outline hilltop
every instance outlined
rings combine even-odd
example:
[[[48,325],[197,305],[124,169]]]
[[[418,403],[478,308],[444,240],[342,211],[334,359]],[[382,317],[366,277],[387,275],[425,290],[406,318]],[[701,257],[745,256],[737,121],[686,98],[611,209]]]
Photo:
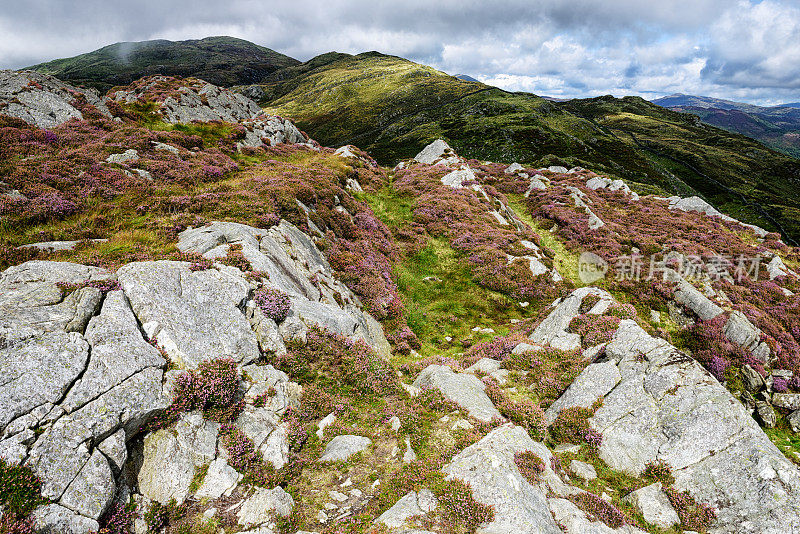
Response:
[[[325,55],[293,68],[293,76],[265,85],[261,101],[267,110],[290,118],[322,143],[333,145],[352,143],[363,147],[382,164],[392,164],[415,153],[438,136],[447,139],[457,151],[467,157],[501,161],[515,160],[538,166],[563,165],[591,168],[628,181],[639,192],[659,192],[665,195],[699,195],[742,220],[782,232],[789,240],[800,240],[799,201],[794,199],[800,176],[800,161],[769,149],[749,138],[705,125],[691,115],[671,111],[636,97],[617,99],[611,97],[555,102],[527,93],[511,93],[477,82],[465,81],[408,60],[372,52],[355,56]]]
[[[157,40],[137,42],[123,42],[109,45],[94,51],[69,58],[59,59],[35,65],[27,68],[76,84],[93,87],[105,91],[115,85],[126,85],[144,76],[156,74],[176,76],[193,76],[221,86],[258,83],[266,79],[272,72],[299,64],[295,59],[242,39],[221,36],[194,40],[179,41]]]

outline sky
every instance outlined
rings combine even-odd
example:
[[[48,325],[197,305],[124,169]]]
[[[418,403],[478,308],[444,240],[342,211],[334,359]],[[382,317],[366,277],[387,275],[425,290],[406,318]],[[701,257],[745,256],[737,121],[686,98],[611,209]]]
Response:
[[[399,1],[365,0],[285,1],[253,0],[0,0],[0,68],[19,68],[47,60],[75,55],[119,41],[138,41],[161,38],[175,40],[227,35],[246,39],[304,61],[329,50],[352,53],[375,50],[427,64],[451,74],[463,73],[500,88],[566,98],[605,95],[638,95],[650,99],[678,92],[768,105],[800,101],[800,0],[411,0]]]

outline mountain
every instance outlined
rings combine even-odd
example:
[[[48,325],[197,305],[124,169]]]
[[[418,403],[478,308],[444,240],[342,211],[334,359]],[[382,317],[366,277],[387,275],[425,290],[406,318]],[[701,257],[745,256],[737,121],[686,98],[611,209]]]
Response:
[[[29,69],[55,76],[61,80],[97,88],[104,91],[113,86],[128,84],[144,76],[156,74],[179,76],[193,76],[221,86],[251,84],[262,81],[277,70],[300,64],[297,60],[245,40],[229,37],[210,37],[198,40],[175,41],[161,40],[116,43],[79,56],[51,61],[29,67]]]
[[[455,74],[454,77],[464,81],[477,82],[478,82],[478,80],[468,75],[464,74]]]
[[[394,167],[382,166],[358,146],[322,147],[285,118],[269,115],[242,94],[195,79],[151,75],[102,96],[37,72],[0,72],[0,533],[201,534],[223,532],[453,533],[495,532],[560,534],[701,532],[755,534],[800,530],[800,249],[761,229],[744,224],[700,198],[638,194],[622,181],[591,169],[471,160],[440,138]],[[362,102],[406,96],[439,88],[411,118],[419,121],[439,101],[471,139],[488,115],[499,132],[477,149],[512,150],[516,122],[533,134],[524,116],[537,114],[542,142],[568,141],[567,128],[588,128],[573,144],[578,160],[615,136],[636,140],[614,144],[639,165],[637,142],[650,149],[670,135],[676,152],[659,156],[665,167],[693,142],[698,165],[710,166],[731,136],[708,126],[677,128],[697,120],[636,99],[593,98],[556,107],[531,95],[509,95],[427,69],[372,54],[317,62],[357,78],[347,67],[365,61],[385,65],[378,87],[359,77],[341,106],[363,94]],[[336,99],[342,90],[331,84],[314,97]],[[443,100],[459,88],[467,108]]]
[[[704,123],[719,127],[729,131],[742,134],[755,139],[774,149],[796,157],[800,157],[800,111],[796,105],[788,104],[771,107],[765,107],[715,98],[677,94],[653,100],[655,104],[677,111],[686,112],[699,116]]]
[[[788,103],[782,104],[779,106],[777,107],[783,107],[800,108],[800,102],[796,102],[798,103]]]
[[[560,165],[585,167],[624,179],[643,192],[658,192],[666,196],[700,194],[738,218],[780,232],[793,242],[800,239],[800,200],[795,200],[800,176],[800,162],[748,138],[702,124],[696,118],[632,97],[618,99],[611,97],[555,102],[527,93],[512,93],[476,82],[464,81],[406,59],[374,53],[317,58],[293,69],[295,76],[265,85],[268,98],[262,102],[269,112],[293,119],[303,129],[324,144],[336,146],[349,143],[363,147],[382,164],[391,164],[410,156],[437,137],[445,138],[460,154],[470,158],[497,161],[517,161],[540,166]]]
[[[679,93],[651,100],[653,103],[667,108],[682,107],[710,108],[728,110],[736,110],[748,112],[756,112],[765,108],[750,104],[711,97],[690,95]]]

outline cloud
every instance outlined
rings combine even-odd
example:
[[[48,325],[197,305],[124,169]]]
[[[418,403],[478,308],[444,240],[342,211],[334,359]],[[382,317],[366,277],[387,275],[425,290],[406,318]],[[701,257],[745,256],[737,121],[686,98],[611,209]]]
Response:
[[[592,96],[601,94],[657,96],[675,91],[770,103],[800,99],[800,11],[795,0],[663,0],[655,3],[638,0],[498,0],[490,3],[483,0],[409,0],[403,3],[356,0],[295,0],[291,2],[256,0],[142,0],[135,2],[88,0],[67,3],[60,0],[0,0],[0,66],[14,68],[89,51],[114,42],[165,38],[174,40],[219,35],[241,37],[303,60],[331,50],[354,53],[375,50],[404,57],[453,73],[465,73],[510,90],[525,90],[557,96]]]

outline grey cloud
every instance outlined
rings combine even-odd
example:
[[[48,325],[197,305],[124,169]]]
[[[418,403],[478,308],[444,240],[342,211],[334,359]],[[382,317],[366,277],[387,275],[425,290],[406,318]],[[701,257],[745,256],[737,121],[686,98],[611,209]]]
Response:
[[[70,2],[59,0],[0,0],[0,67],[15,67],[88,51],[116,41],[134,41],[158,38],[182,39],[224,34],[244,38],[304,60],[330,50],[349,52],[376,50],[430,64],[448,72],[462,72],[512,88],[544,93],[555,91],[564,96],[587,96],[595,94],[651,94],[676,90],[728,97],[745,95],[754,100],[800,99],[800,19],[795,0],[737,0],[663,0],[657,3],[635,0],[509,0],[490,2],[482,0],[411,0],[401,3],[331,0],[326,1],[202,0],[142,0],[131,2],[89,0]],[[768,43],[772,24],[782,37],[781,43]]]

